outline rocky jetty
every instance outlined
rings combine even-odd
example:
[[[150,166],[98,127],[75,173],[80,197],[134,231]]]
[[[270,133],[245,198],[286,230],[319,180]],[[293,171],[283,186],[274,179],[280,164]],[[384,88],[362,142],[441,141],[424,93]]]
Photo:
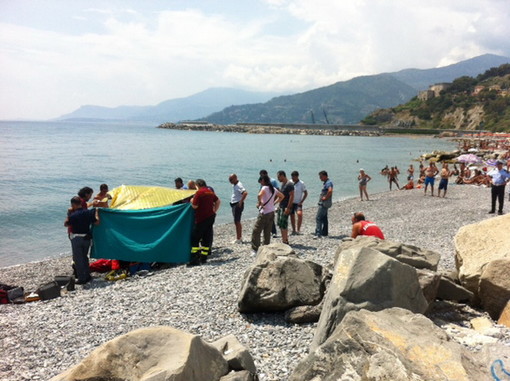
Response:
[[[221,125],[206,123],[165,123],[158,126],[157,128],[193,131],[204,131],[225,132],[238,133],[261,134],[280,134],[303,135],[316,135],[339,136],[380,136],[384,133],[377,129],[356,129],[356,127],[348,128],[336,128],[332,126],[329,128],[314,128],[296,125],[286,127],[279,125],[256,125],[258,124]]]

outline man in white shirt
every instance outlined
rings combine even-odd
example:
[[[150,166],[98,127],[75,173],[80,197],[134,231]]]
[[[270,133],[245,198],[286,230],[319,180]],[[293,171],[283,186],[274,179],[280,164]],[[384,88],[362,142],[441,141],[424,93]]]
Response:
[[[299,179],[299,175],[298,171],[293,171],[291,174],[292,181],[294,184],[294,197],[293,206],[291,214],[292,235],[297,235],[301,234],[301,229],[303,217],[303,204],[308,195],[308,192],[305,185],[303,181]],[[295,215],[297,215],[297,227],[296,224],[296,220]]]
[[[236,174],[231,174],[229,177],[229,181],[233,186],[232,190],[232,194],[230,204],[232,211],[235,226],[236,230],[236,240],[233,241],[233,243],[240,244],[242,243],[242,231],[241,216],[244,209],[244,202],[248,194],[241,182],[238,179]]]

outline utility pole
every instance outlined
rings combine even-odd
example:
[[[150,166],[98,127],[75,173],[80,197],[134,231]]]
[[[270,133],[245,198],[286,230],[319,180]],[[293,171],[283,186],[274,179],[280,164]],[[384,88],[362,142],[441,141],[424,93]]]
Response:
[[[326,110],[323,108],[322,109],[326,122],[326,124],[330,124],[327,116]]]

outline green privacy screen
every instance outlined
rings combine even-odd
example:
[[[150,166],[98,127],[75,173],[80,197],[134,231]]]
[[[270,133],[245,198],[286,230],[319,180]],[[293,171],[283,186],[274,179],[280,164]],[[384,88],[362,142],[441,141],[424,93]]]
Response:
[[[191,230],[193,225],[194,212],[189,203],[179,205],[140,210],[120,210],[104,208],[100,210],[100,224],[93,227],[93,244],[90,257],[97,258],[123,260],[136,262],[189,263]]]

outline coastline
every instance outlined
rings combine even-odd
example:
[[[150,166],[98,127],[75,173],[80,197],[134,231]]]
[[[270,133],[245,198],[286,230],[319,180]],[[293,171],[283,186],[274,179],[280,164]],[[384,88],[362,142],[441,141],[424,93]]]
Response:
[[[297,364],[307,353],[316,324],[291,325],[283,321],[283,314],[264,314],[242,315],[237,312],[237,298],[244,272],[253,262],[249,240],[254,219],[243,221],[244,245],[230,244],[234,237],[234,223],[216,225],[213,254],[207,265],[191,268],[182,265],[154,272],[151,276],[130,278],[126,281],[108,282],[98,278],[88,285],[78,286],[76,291],[50,301],[1,306],[0,324],[5,328],[0,335],[4,349],[10,355],[0,359],[0,379],[7,380],[48,379],[75,364],[99,345],[117,336],[138,328],[157,325],[168,325],[202,336],[210,342],[228,334],[233,334],[251,350],[262,380],[285,380]],[[330,236],[314,241],[311,234],[315,227],[315,207],[309,198],[304,214],[303,236],[290,236],[290,243],[300,258],[311,260],[326,266],[331,263],[341,239],[350,234],[352,212],[360,211],[381,227],[387,239],[399,241],[436,251],[441,254],[440,269],[450,270],[455,268],[453,238],[460,226],[491,218],[487,213],[490,202],[490,189],[467,185],[450,185],[446,198],[424,196],[422,189],[386,192],[369,194],[373,201],[360,201],[356,197],[335,202],[329,212]],[[70,274],[70,256],[65,256],[42,261],[2,268],[0,282],[22,286],[29,291],[59,275]]]

